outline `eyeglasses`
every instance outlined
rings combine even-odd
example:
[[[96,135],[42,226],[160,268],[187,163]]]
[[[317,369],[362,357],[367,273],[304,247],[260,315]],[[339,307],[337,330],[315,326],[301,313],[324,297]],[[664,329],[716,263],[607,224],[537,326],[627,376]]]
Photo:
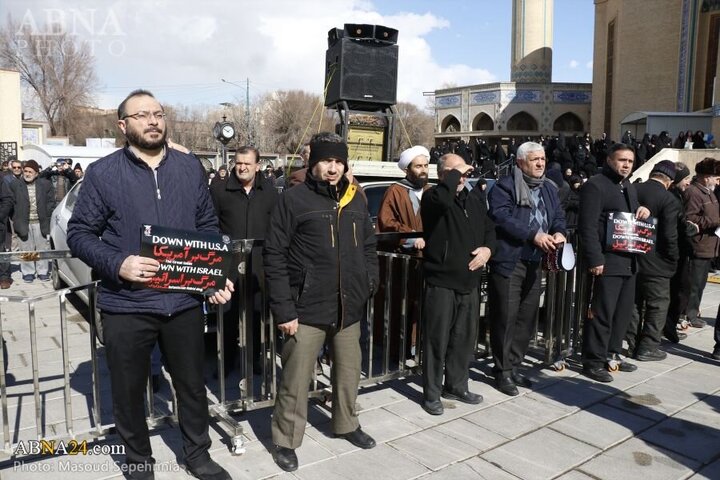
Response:
[[[128,118],[132,118],[136,120],[148,121],[153,117],[159,121],[164,119],[168,115],[162,111],[152,112],[145,111],[141,111],[134,114],[126,115],[121,119],[124,120]]]
[[[14,170],[17,169],[22,169],[22,167],[20,166],[14,166],[10,167]]]

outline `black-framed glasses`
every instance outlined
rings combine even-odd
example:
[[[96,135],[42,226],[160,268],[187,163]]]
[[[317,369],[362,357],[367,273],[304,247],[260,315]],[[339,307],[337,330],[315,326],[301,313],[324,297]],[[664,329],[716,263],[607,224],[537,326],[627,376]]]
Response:
[[[148,121],[153,117],[158,120],[162,120],[166,118],[167,114],[161,111],[151,112],[145,111],[141,111],[134,114],[129,114],[122,117],[122,121],[128,118],[132,118],[136,120]]]
[[[13,166],[10,168],[15,169],[22,169],[22,166]]]

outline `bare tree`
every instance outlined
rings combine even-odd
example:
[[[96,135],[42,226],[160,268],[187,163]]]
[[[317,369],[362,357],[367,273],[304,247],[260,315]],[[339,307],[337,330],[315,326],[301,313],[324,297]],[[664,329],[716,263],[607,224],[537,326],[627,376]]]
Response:
[[[395,133],[393,141],[393,152],[395,157],[398,157],[403,150],[415,145],[423,145],[427,147],[434,145],[433,135],[434,133],[434,123],[433,116],[422,110],[412,103],[400,102],[395,107],[397,114],[395,125]]]
[[[320,130],[325,131],[334,129],[333,115],[324,108],[321,97],[307,92],[296,90],[278,91],[266,96],[263,103],[263,126],[265,133],[272,142],[268,146],[273,151],[280,153],[296,153],[304,142],[308,141],[312,135]]]
[[[19,25],[9,17],[6,24],[0,31],[0,65],[18,71],[23,82],[30,86],[37,96],[37,102],[49,125],[51,136],[66,135],[73,131],[71,121],[73,108],[92,105],[92,96],[97,84],[94,60],[89,43],[78,39],[70,35],[59,26],[49,26],[46,34],[35,31],[28,25]]]

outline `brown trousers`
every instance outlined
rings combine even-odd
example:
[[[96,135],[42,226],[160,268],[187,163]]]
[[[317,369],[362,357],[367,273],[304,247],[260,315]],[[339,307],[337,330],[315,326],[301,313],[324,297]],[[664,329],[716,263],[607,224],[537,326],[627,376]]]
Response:
[[[338,331],[330,327],[325,328],[300,324],[296,334],[285,339],[282,352],[282,377],[275,404],[272,421],[272,438],[275,445],[287,448],[296,449],[301,445],[307,421],[309,386],[319,350],[327,339],[331,349],[332,367],[331,373],[332,393],[332,429],[335,434],[349,433],[357,429],[359,425],[355,405],[360,377],[361,352],[359,343],[360,335],[360,322]]]

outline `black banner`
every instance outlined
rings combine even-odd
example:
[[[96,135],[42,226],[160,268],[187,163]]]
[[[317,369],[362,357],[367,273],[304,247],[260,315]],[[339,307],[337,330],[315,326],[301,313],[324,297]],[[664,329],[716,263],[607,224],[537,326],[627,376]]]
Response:
[[[613,252],[639,253],[644,254],[652,250],[655,244],[657,232],[656,228],[657,224],[657,219],[652,217],[642,220],[637,220],[634,214],[623,212],[612,212],[608,214],[606,233],[606,251]]]
[[[143,225],[140,255],[156,259],[160,264],[159,270],[145,286],[155,289],[193,293],[206,293],[224,289],[231,258],[231,239],[226,235],[182,230],[152,225]]]

